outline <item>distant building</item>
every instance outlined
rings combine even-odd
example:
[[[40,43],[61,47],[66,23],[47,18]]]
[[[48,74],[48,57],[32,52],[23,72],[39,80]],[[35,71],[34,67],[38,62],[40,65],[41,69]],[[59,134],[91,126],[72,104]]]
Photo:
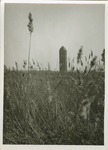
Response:
[[[65,47],[63,46],[62,46],[59,51],[59,71],[63,72],[67,72],[67,51]]]

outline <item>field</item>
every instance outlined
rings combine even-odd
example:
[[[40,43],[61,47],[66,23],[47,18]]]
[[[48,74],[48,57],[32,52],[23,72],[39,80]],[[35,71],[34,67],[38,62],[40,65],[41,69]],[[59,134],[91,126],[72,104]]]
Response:
[[[63,145],[104,145],[104,94],[104,70],[91,70],[87,73],[82,72],[78,70],[65,73],[61,73],[57,71],[40,71],[32,70],[28,73],[25,71],[11,70],[7,69],[4,74],[4,105],[3,128],[3,144],[49,144],[56,145],[54,144]]]

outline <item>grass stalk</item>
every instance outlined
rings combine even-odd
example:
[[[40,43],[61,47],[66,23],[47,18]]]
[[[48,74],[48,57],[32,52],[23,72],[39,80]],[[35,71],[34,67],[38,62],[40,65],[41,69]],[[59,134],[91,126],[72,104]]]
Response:
[[[27,108],[29,96],[29,68],[30,60],[30,56],[31,42],[31,37],[33,30],[33,22],[32,15],[30,12],[28,17],[29,19],[29,24],[27,25],[30,32],[30,36],[29,45],[28,60],[28,66],[27,79],[27,86],[26,95],[27,97],[26,98],[25,111],[25,138],[26,136],[26,130],[27,126],[26,128],[27,122]]]

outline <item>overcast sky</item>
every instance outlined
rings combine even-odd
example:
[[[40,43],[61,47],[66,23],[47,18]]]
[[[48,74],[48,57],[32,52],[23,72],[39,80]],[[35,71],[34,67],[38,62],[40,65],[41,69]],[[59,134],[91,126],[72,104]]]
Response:
[[[67,50],[67,57],[73,58],[77,56],[78,51],[81,46],[83,46],[83,55],[87,57],[92,49],[94,54],[100,57],[102,52],[105,47],[105,4],[69,4],[30,4],[5,4],[5,30],[4,35],[5,33],[4,46],[4,62],[7,67],[15,67],[15,61],[18,63],[20,70],[23,66],[23,60],[27,60],[29,47],[29,37],[30,39],[29,32],[27,27],[28,21],[28,15],[30,11],[33,17],[33,21],[34,31],[32,34],[31,45],[31,59],[37,61],[41,64],[43,68],[47,68],[47,62],[49,62],[52,69],[58,69],[59,55],[59,50],[63,45]]]

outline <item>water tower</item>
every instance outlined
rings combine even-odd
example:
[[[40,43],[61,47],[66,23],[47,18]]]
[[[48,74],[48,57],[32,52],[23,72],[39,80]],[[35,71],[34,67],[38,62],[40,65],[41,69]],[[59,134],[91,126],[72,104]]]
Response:
[[[63,46],[62,46],[59,51],[59,70],[62,72],[67,72],[67,51],[65,47]]]

